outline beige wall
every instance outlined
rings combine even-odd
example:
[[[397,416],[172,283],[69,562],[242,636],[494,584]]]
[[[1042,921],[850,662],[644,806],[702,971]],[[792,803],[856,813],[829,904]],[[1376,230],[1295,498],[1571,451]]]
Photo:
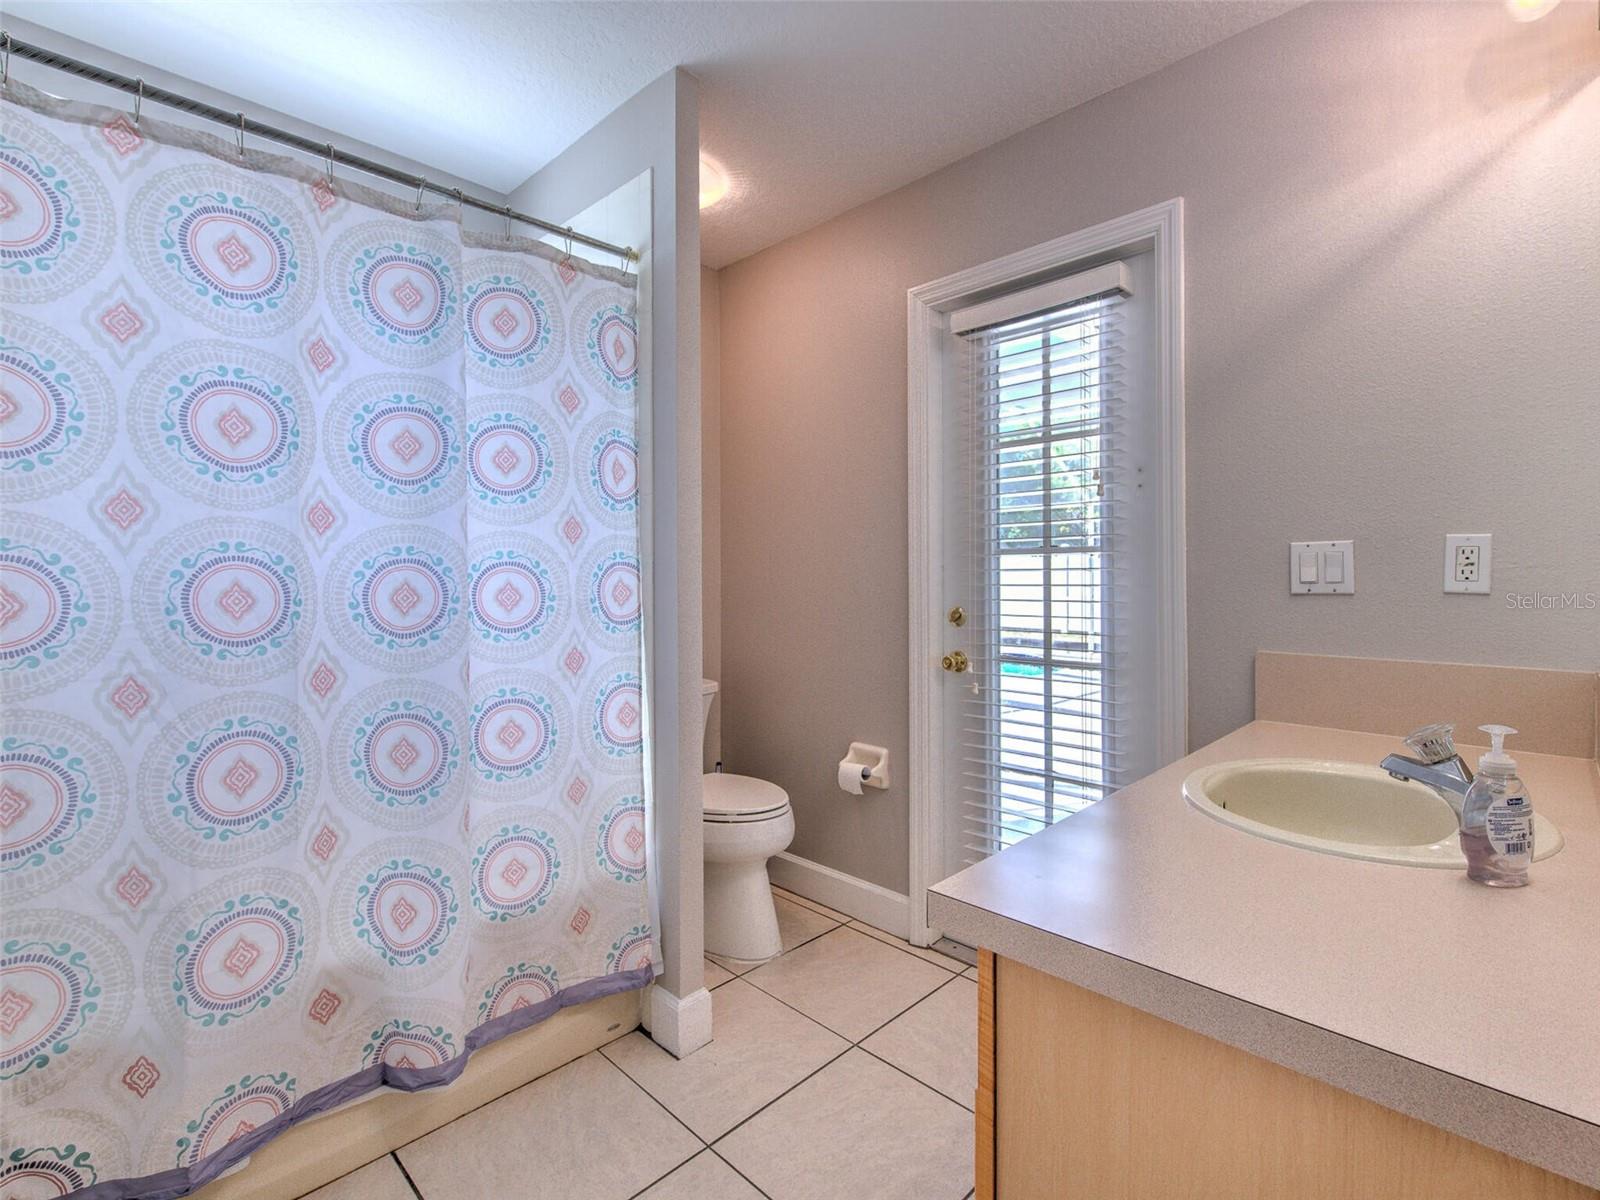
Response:
[[[721,447],[720,293],[719,272],[703,267],[701,274],[701,399],[703,516],[702,555],[703,658],[705,678],[720,680],[722,664],[721,645]],[[703,770],[711,771],[721,755],[720,723],[722,705],[714,703],[706,732]]]
[[[1513,611],[1506,592],[1600,592],[1596,523],[1600,507],[1600,401],[1600,41],[1593,4],[1569,2],[1540,23],[1514,25],[1501,4],[1314,4],[1259,26],[721,271],[722,658],[724,754],[729,768],[771,778],[791,791],[799,825],[792,852],[902,892],[907,886],[906,288],[1178,195],[1186,199],[1190,730],[1198,745],[1251,718],[1252,653],[1259,647],[1393,658],[1456,660],[1593,670],[1600,666],[1600,611]],[[1351,597],[1290,598],[1284,544],[1299,537],[1356,539],[1359,593]],[[1445,532],[1494,533],[1494,596],[1446,597],[1440,591]],[[896,788],[858,800],[837,790],[832,767],[852,739],[885,743],[895,756]]]

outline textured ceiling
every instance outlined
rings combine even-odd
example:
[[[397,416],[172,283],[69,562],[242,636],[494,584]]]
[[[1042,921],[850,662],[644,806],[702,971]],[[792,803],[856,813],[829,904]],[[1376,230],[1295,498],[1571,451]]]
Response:
[[[379,146],[506,194],[640,88],[673,66],[685,66],[702,80],[702,148],[727,166],[735,184],[729,199],[703,214],[703,260],[718,268],[1295,6],[1301,0],[1079,0],[1053,3],[953,2],[606,3],[240,0],[7,0],[8,11],[41,25]]]

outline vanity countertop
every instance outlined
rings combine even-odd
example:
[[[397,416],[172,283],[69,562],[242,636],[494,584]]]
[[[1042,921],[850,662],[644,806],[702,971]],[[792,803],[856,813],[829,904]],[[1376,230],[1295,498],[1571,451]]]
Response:
[[[987,949],[1584,1183],[1600,1187],[1600,765],[1588,759],[1516,754],[1535,807],[1565,833],[1564,850],[1533,865],[1531,887],[1503,891],[1476,885],[1462,872],[1356,861],[1275,843],[1226,826],[1191,808],[1181,793],[1182,780],[1198,766],[1234,759],[1299,757],[1375,764],[1400,744],[1388,736],[1257,721],[1116,793],[1106,800],[934,886],[929,893],[929,922],[952,938]]]

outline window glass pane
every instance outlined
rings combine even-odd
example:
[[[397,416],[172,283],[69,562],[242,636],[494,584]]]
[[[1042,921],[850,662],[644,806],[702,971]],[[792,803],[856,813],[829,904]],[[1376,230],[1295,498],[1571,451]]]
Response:
[[[991,610],[989,651],[995,668],[979,740],[985,749],[981,785],[988,803],[974,850],[999,850],[1100,799],[1111,787],[1108,763],[1106,505],[1103,483],[1101,319],[1096,308],[1086,317],[1081,306],[1049,318],[1029,318],[1009,337],[1004,330],[990,332],[980,363],[981,494],[987,496],[982,539]]]

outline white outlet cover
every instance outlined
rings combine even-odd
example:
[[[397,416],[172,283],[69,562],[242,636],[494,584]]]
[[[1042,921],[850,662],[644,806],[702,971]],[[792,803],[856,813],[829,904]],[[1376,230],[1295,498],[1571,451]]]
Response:
[[[1443,571],[1443,591],[1447,594],[1491,594],[1492,534],[1446,534]],[[1461,580],[1457,578],[1456,566],[1458,557],[1458,550],[1462,547],[1475,547],[1478,551],[1478,564],[1476,580]]]

